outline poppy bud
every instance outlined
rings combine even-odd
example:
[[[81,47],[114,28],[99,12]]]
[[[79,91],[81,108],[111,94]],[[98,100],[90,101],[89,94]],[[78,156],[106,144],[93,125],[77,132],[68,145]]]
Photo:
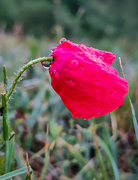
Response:
[[[62,43],[56,46],[55,50],[52,52],[51,56],[53,56],[53,62],[49,69],[49,71],[51,78],[51,84],[53,88],[58,94],[61,98],[63,102],[66,106],[71,112],[74,118],[76,117],[80,118],[89,119],[93,117],[101,116],[114,110],[119,106],[123,104],[124,98],[128,91],[128,82],[124,79],[118,76],[118,72],[114,68],[110,66],[115,58],[115,54],[105,51],[100,50],[90,47],[90,48],[83,45],[76,44],[66,40],[67,41],[62,41]]]

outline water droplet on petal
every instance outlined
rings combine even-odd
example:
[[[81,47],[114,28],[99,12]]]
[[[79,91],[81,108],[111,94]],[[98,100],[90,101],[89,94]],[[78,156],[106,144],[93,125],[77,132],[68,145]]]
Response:
[[[102,85],[101,84],[101,81],[98,80],[94,83],[98,86]]]
[[[65,41],[67,41],[67,39],[65,38],[61,38],[59,42],[62,43]]]
[[[82,72],[84,71],[84,68],[83,67],[79,67],[79,69],[78,70]]]
[[[69,80],[69,84],[73,86],[74,84],[75,86],[75,81],[73,80]]]
[[[74,69],[78,68],[79,64],[77,60],[71,60],[69,63],[69,67]]]
[[[53,47],[51,48],[51,52],[55,52],[53,51],[57,48]]]
[[[76,67],[77,66],[78,68],[78,64],[79,64],[77,60],[73,60],[72,59],[71,64]]]
[[[56,78],[60,77],[59,76],[59,74],[57,70],[55,68],[52,72],[52,76]]]
[[[82,48],[83,50],[87,50],[87,47],[86,46],[81,44],[80,46],[79,44],[80,48]]]
[[[103,56],[99,56],[98,59],[103,61],[104,59],[104,57]]]

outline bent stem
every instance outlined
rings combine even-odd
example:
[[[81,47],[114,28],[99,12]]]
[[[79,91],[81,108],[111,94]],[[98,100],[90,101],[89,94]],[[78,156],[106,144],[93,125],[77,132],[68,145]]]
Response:
[[[52,61],[53,59],[53,57],[43,57],[36,59],[32,60],[20,69],[16,76],[16,78],[15,78],[9,91],[6,98],[7,98],[7,102],[10,97],[19,79],[25,70],[29,68],[31,66],[37,63],[43,62],[46,61]]]

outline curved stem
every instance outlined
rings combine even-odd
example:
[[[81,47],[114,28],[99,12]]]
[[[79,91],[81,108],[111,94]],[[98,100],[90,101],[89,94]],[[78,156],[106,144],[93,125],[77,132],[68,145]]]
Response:
[[[53,57],[43,57],[36,59],[32,60],[20,69],[16,76],[16,77],[13,82],[11,87],[7,95],[7,102],[12,93],[16,85],[18,80],[26,69],[27,69],[31,66],[37,63],[47,61],[52,61],[53,59]]]

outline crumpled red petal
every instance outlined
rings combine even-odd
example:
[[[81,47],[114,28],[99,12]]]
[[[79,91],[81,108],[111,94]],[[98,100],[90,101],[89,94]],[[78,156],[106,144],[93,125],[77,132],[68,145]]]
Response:
[[[71,112],[74,118],[76,117],[80,118],[89,119],[93,117],[101,116],[114,110],[119,106],[123,104],[124,98],[128,91],[128,84],[126,80],[118,76],[117,72],[114,68],[110,66],[115,58],[115,56],[113,53],[100,50],[93,48],[89,48],[84,45],[80,45],[73,43],[69,41],[66,41],[61,44],[57,45],[54,51],[51,55],[54,59],[54,60],[49,70],[51,78],[51,84],[53,88],[59,95],[66,106]]]

